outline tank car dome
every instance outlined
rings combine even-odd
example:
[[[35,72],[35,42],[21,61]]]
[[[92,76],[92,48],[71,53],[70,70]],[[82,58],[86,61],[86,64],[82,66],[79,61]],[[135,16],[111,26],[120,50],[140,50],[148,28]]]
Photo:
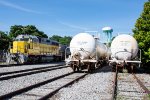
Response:
[[[116,58],[116,59],[123,60],[129,60],[133,58],[137,55],[138,50],[138,46],[137,42],[133,36],[125,34],[121,34],[123,35],[120,35],[116,37],[115,38],[112,42],[111,45],[111,50],[112,56]]]
[[[76,55],[80,55],[80,58],[83,59],[87,57],[94,51],[96,42],[95,41],[94,37],[91,35],[87,33],[80,33],[76,35],[72,38],[72,39],[70,43],[70,48],[71,54],[72,56],[78,54]]]

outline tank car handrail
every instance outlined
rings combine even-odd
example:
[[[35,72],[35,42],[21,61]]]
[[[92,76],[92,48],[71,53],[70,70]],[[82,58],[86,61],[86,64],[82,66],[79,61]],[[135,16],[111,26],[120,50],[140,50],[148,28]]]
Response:
[[[123,61],[127,62],[138,63],[143,63],[141,61],[129,60],[115,60],[118,62],[125,62]],[[108,60],[111,62],[116,61],[114,60]]]
[[[67,49],[71,48],[70,47],[66,47],[65,50],[65,61],[67,57],[66,58],[67,54]]]

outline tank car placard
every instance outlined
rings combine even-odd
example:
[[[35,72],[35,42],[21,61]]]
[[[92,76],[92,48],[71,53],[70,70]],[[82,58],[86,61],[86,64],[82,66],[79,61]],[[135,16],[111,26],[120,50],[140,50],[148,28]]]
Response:
[[[79,45],[83,45],[87,44],[87,41],[78,41],[77,44]]]

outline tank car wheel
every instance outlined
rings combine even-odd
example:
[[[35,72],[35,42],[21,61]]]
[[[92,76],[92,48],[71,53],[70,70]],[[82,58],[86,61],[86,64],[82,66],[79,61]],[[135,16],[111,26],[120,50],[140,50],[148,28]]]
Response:
[[[87,70],[88,68],[88,72],[91,73],[92,72],[91,65],[92,64],[89,64]]]
[[[91,69],[94,70],[97,68],[97,63],[93,63],[92,65],[91,63]]]
[[[77,72],[81,71],[80,70],[80,68],[79,67],[75,67],[77,68]]]
[[[76,72],[76,67],[77,69],[76,65],[72,65],[73,72]]]
[[[135,73],[136,71],[136,67],[133,65],[131,65],[130,68],[130,73]]]
[[[116,72],[116,66],[113,65],[112,68],[112,72]]]

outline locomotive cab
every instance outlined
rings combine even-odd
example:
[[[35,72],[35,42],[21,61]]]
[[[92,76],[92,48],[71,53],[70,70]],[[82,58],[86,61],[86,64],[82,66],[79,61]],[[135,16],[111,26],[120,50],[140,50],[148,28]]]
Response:
[[[34,36],[26,35],[20,35],[18,36],[17,36],[15,40],[13,42],[13,46],[10,50],[10,53],[14,54],[18,53],[25,54],[28,52],[28,49],[32,49],[33,47],[33,45],[29,43],[38,42],[39,42],[38,38]]]
[[[7,61],[5,62],[10,63],[11,61],[12,60],[18,63],[23,63],[27,62],[28,54],[32,52],[33,53],[37,51],[37,49],[34,50],[35,47],[36,49],[36,45],[38,49],[38,45],[39,41],[38,38],[36,36],[26,35],[18,35],[15,39],[12,44],[12,46],[9,53],[7,55]]]

